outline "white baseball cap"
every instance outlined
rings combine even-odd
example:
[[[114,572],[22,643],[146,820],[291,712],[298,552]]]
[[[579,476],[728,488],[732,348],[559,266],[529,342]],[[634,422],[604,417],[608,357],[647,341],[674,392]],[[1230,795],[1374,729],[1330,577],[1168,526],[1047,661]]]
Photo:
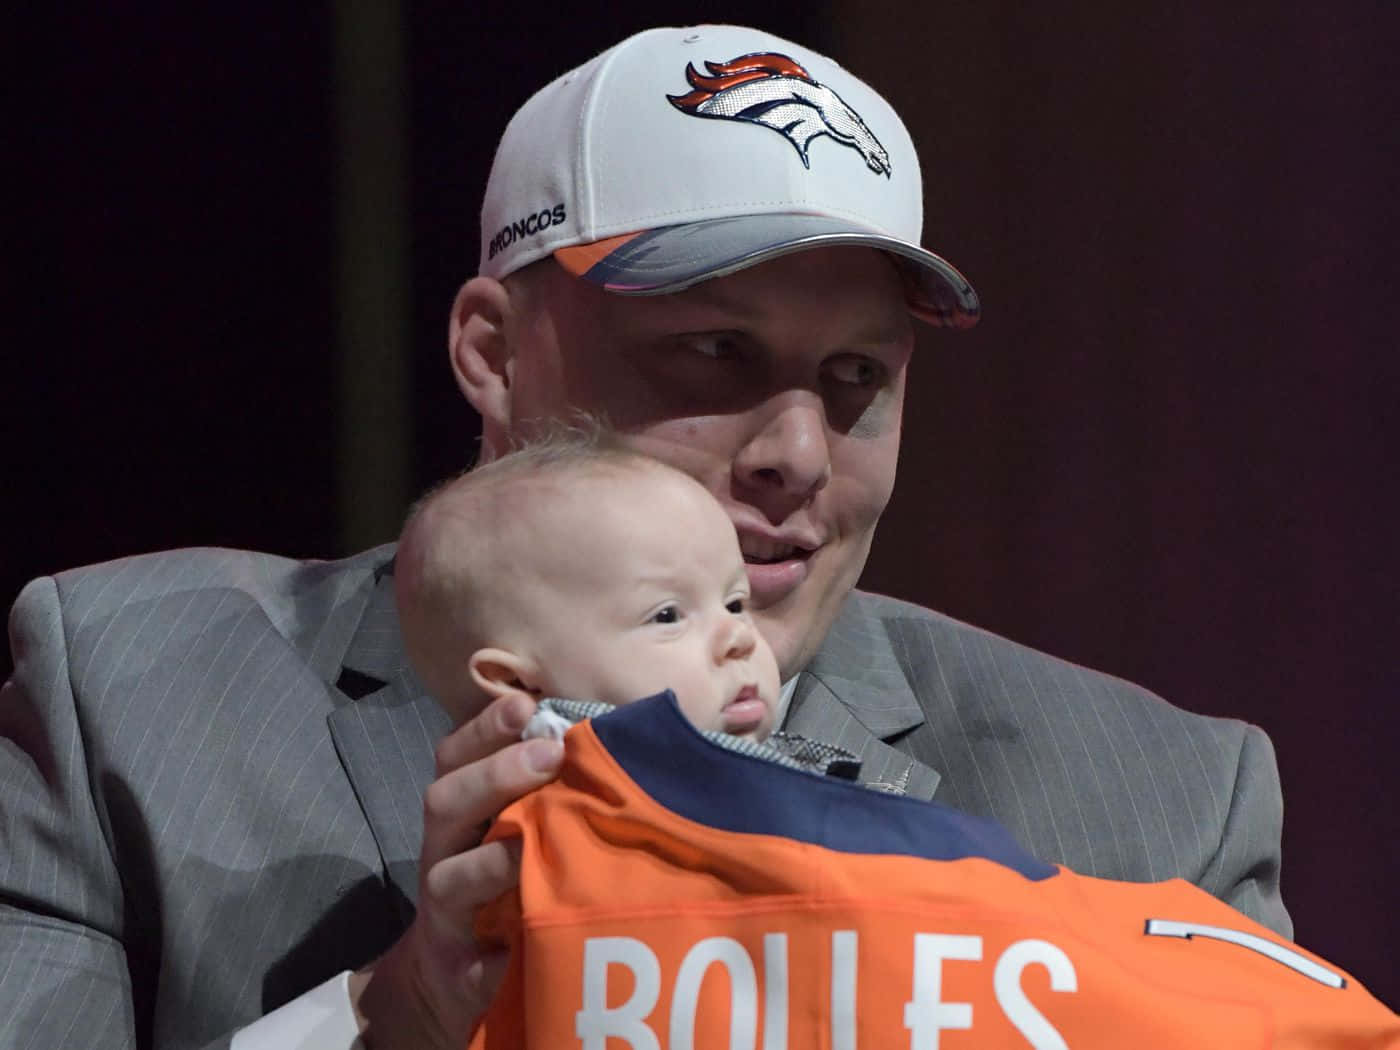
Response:
[[[975,290],[949,262],[922,248],[922,185],[917,155],[906,128],[889,104],[874,90],[822,55],[762,31],[732,26],[651,29],[631,37],[541,89],[515,113],[498,146],[483,204],[480,274],[498,279],[550,254],[568,271],[616,293],[646,295],[672,292],[791,252],[827,245],[867,245],[885,250],[900,267],[912,312],[934,324],[964,328],[976,323],[981,308]]]

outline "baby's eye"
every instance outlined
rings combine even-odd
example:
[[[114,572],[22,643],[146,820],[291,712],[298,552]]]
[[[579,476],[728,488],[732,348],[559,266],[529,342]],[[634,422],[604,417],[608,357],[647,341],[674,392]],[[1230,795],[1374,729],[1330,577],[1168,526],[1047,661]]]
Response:
[[[670,624],[679,621],[679,610],[677,606],[673,605],[667,605],[656,611],[651,617],[649,622],[663,624]]]
[[[747,599],[743,598],[736,598],[731,600],[726,604],[726,608],[730,613],[738,615],[744,613],[747,608]]]

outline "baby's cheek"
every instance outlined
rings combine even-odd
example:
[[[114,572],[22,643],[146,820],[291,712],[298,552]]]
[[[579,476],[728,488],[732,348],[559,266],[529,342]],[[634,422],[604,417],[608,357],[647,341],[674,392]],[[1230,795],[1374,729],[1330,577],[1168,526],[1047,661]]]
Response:
[[[697,698],[697,691],[692,688],[686,688],[685,682],[675,682],[669,686],[676,695],[678,706],[689,722],[698,729],[705,730],[717,728],[718,712],[711,709],[711,705],[706,704],[702,698]]]

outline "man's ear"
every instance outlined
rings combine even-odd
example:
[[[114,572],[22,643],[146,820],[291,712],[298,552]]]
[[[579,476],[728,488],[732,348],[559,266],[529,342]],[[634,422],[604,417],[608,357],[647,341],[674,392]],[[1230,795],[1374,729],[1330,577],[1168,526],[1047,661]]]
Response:
[[[509,292],[500,282],[491,278],[478,276],[466,282],[456,296],[449,321],[449,351],[451,366],[460,390],[482,417],[484,442],[499,452],[510,429],[513,361],[505,335],[505,323],[511,306]]]
[[[510,692],[525,692],[535,696],[542,695],[542,675],[539,667],[532,659],[498,648],[483,648],[473,653],[469,661],[470,672],[475,682],[493,700]]]

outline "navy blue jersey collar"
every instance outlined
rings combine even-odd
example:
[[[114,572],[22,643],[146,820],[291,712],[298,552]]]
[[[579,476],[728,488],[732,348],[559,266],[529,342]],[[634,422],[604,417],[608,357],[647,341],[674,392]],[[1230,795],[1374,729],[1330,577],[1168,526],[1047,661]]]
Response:
[[[780,836],[847,853],[892,854],[947,861],[974,858],[988,859],[1035,881],[1051,877],[1058,869],[1031,856],[998,824],[934,802],[886,794],[832,778],[786,768],[755,756],[734,752],[706,739],[687,721],[669,690],[654,697],[619,707],[591,720],[595,735],[628,776],[658,804],[686,819],[727,831]]]

